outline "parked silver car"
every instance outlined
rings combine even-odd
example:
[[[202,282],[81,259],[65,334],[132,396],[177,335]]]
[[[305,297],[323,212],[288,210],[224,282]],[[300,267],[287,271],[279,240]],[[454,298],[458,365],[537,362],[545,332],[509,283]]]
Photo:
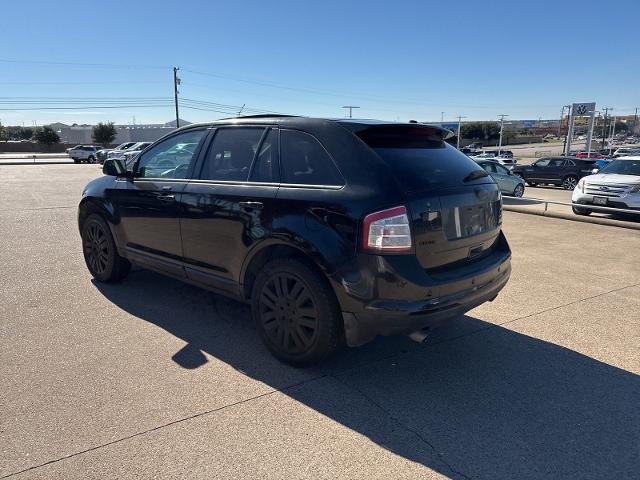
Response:
[[[495,181],[503,194],[518,197],[522,197],[524,193],[525,188],[523,179],[501,164],[496,161],[488,160],[478,160],[476,161]]]

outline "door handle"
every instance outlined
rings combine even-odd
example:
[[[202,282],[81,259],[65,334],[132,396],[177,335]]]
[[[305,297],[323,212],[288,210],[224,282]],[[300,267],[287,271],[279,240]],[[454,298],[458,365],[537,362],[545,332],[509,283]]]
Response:
[[[264,206],[262,202],[250,201],[242,201],[238,203],[241,207],[249,209],[260,209]]]
[[[167,202],[174,201],[175,199],[175,195],[171,194],[162,194],[164,195],[159,195],[157,198],[158,200]]]
[[[161,190],[164,191],[170,191],[172,190],[172,186],[162,186]]]

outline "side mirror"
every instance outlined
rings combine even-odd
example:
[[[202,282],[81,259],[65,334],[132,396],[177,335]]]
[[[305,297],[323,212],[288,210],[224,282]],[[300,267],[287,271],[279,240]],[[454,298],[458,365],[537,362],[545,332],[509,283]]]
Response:
[[[108,159],[104,162],[102,171],[104,175],[115,176],[126,176],[126,169],[123,163],[118,159]]]
[[[592,169],[591,173],[593,174],[597,174],[599,171],[599,169],[597,168],[593,168],[595,169]]]

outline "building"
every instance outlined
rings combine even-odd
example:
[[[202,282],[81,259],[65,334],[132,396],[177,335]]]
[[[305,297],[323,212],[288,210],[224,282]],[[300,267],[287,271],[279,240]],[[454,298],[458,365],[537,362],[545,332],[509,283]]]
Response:
[[[175,120],[162,124],[115,125],[116,131],[116,137],[113,143],[118,144],[126,142],[152,142],[158,139],[174,130],[176,122]],[[69,125],[57,122],[50,125],[60,137],[62,143],[69,144],[90,144],[94,142],[91,137],[93,125],[89,125],[85,124],[81,125]],[[190,125],[190,122],[180,119],[180,126]]]

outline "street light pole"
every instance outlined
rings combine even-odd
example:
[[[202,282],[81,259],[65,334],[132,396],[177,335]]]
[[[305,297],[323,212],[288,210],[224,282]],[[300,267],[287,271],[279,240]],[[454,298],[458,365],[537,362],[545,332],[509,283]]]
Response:
[[[605,113],[604,114],[604,118],[602,130],[602,135],[601,148],[604,148],[605,144],[605,139],[607,132],[608,111],[612,109],[609,107],[604,107],[603,109]]]
[[[358,106],[346,105],[348,106],[344,106],[341,108],[348,109],[349,109],[349,118],[352,118],[352,113],[353,109],[361,108]]]
[[[502,114],[498,115],[500,118],[500,134],[499,138],[498,155],[499,156],[501,152],[502,143],[503,135],[504,117],[508,116],[510,116],[505,114]]]
[[[468,118],[464,116],[457,116],[458,120],[457,139],[457,149],[460,149],[461,127],[461,119],[464,118]]]
[[[177,71],[180,69],[177,67],[173,67],[174,89],[175,112],[176,114],[176,128],[180,127],[179,117],[178,98],[178,85],[180,84],[180,80],[177,76]]]

